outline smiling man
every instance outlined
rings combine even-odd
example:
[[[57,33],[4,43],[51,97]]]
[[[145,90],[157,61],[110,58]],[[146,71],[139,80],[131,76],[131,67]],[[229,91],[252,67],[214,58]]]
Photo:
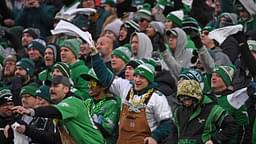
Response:
[[[166,98],[162,93],[155,89],[154,84],[154,67],[149,64],[142,64],[138,66],[135,70],[134,75],[134,83],[132,83],[128,80],[118,77],[117,77],[111,72],[107,69],[98,53],[96,52],[96,48],[92,48],[92,65],[100,82],[105,88],[109,88],[110,92],[117,96],[120,96],[122,100],[122,110],[120,115],[119,126],[119,135],[117,143],[120,144],[137,143],[141,143],[156,144],[165,139],[169,134],[171,127],[170,123],[171,111]]]

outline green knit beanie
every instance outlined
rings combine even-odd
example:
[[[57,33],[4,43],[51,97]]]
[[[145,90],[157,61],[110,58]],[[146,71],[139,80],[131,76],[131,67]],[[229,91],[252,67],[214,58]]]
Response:
[[[112,53],[112,55],[114,55],[120,58],[126,63],[127,63],[129,62],[132,55],[130,48],[130,45],[129,44],[125,44],[125,45],[119,47],[115,49]]]
[[[39,87],[36,91],[36,96],[40,97],[44,99],[50,103],[51,103],[51,99],[50,92],[48,91],[51,89],[47,86],[45,85],[43,85]]]
[[[20,96],[24,96],[22,95],[27,94],[35,97],[36,95],[36,90],[39,88],[34,84],[29,84],[31,85],[27,85],[23,87],[22,88],[20,92]]]
[[[26,58],[22,58],[21,60],[16,63],[16,66],[20,66],[21,67],[25,70],[26,70],[29,75],[32,76],[33,76],[34,72],[35,65],[33,61],[30,59]]]
[[[213,68],[213,73],[217,73],[222,79],[227,87],[231,85],[232,83],[232,82],[235,72],[236,69],[234,65],[226,66],[222,66],[216,65],[214,69]]]
[[[0,105],[1,105],[7,102],[13,102],[13,97],[10,89],[5,87],[1,87],[0,90]]]
[[[183,10],[176,10],[178,11],[173,11],[169,13],[166,17],[167,19],[173,22],[176,26],[181,27],[182,26],[182,22],[184,15],[184,14]]]
[[[141,19],[145,19],[149,21],[151,21],[151,5],[148,3],[144,3],[142,8],[138,10],[137,14],[139,21]]]
[[[154,73],[152,66],[153,68],[153,66],[147,63],[145,63],[140,65],[135,69],[134,74],[134,75],[138,75],[142,76],[148,80],[149,82],[153,82],[154,81],[154,77],[155,71]]]
[[[57,69],[63,74],[63,76],[67,77],[68,78],[72,77],[70,75],[70,70],[69,65],[63,62],[58,62],[55,64],[54,65],[52,70]]]
[[[77,58],[78,58],[80,50],[80,46],[82,42],[79,38],[73,38],[75,39],[70,39],[64,40],[63,44],[60,45],[60,47],[65,47],[70,49]]]

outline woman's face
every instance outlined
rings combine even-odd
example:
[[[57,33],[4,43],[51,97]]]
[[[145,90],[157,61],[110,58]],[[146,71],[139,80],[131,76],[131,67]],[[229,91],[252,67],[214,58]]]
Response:
[[[121,27],[119,34],[119,41],[122,41],[126,39],[128,32],[126,28],[125,27]]]

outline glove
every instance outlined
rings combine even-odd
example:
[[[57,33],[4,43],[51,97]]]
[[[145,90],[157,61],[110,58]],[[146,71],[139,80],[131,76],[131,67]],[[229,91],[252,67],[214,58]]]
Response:
[[[194,43],[197,49],[201,49],[203,46],[203,44],[200,37],[200,36],[201,35],[194,32],[190,32],[193,34],[190,34],[191,39]]]

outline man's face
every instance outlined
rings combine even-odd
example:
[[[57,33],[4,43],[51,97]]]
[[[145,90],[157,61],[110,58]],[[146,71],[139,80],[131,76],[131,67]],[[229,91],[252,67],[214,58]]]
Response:
[[[14,106],[14,103],[12,102],[5,102],[7,103],[2,103],[4,104],[0,105],[0,116],[4,118],[7,117],[11,117],[13,113],[12,112],[11,108],[15,107]]]
[[[60,50],[61,57],[61,61],[67,63],[67,64],[71,64],[71,62],[75,59],[76,59],[75,55],[73,53],[69,48],[65,47],[61,47],[61,52]]]
[[[35,108],[37,105],[37,98],[28,94],[25,94],[21,96],[22,107],[23,106],[25,108]]]
[[[131,46],[133,55],[137,55],[139,47],[139,43],[138,36],[136,35],[134,35],[131,40]]]
[[[149,84],[148,80],[142,76],[138,75],[135,75],[134,77],[135,87],[134,87],[136,91],[140,91],[146,88]]]
[[[99,53],[103,56],[107,56],[111,55],[113,47],[113,40],[112,40],[108,37],[101,37],[97,40],[96,47]]]
[[[140,31],[143,32],[145,31],[149,24],[149,21],[145,19],[143,19],[143,18],[139,20]]]
[[[46,66],[50,66],[54,64],[54,54],[52,49],[51,48],[47,48],[44,53],[44,58],[45,64]]]
[[[111,64],[112,67],[115,72],[120,72],[125,66],[125,62],[120,58],[114,55],[112,55]]]
[[[6,77],[10,76],[14,76],[16,65],[17,64],[13,61],[7,61],[4,66],[4,76],[8,76]]]
[[[29,59],[33,60],[34,61],[39,60],[41,56],[41,55],[38,49],[34,48],[27,48],[27,53],[29,57]]]
[[[22,46],[26,47],[27,46],[32,42],[33,38],[29,33],[23,33],[21,41],[22,42]]]
[[[15,76],[26,77],[27,75],[27,71],[21,67],[20,66],[16,66],[15,75]]]
[[[119,41],[123,41],[127,36],[128,33],[126,28],[125,27],[121,27],[119,34]]]
[[[63,76],[62,72],[57,68],[54,68],[53,72],[52,73],[52,78],[56,77],[57,76]]]
[[[104,88],[100,85],[96,82],[98,81],[96,81],[92,79],[93,80],[91,80],[88,82],[89,94],[92,98],[97,97],[104,91]]]
[[[134,76],[133,77],[134,73],[134,68],[132,66],[128,65],[127,65],[125,69],[125,79],[129,80],[133,80]]]
[[[51,100],[54,102],[58,102],[62,101],[67,93],[68,93],[69,89],[68,87],[62,84],[52,84],[50,88]]]
[[[37,99],[37,103],[39,107],[49,106],[50,104],[48,101],[40,97],[35,98]]]
[[[80,48],[79,57],[86,56],[88,56],[90,54],[91,50],[89,44],[85,43],[82,43],[80,46]]]
[[[183,95],[181,99],[180,97],[179,100],[182,104],[183,106],[188,107],[192,106],[193,102],[193,99],[187,96],[184,97]]]
[[[83,0],[82,4],[83,8],[95,8],[95,4],[94,0]]]
[[[224,82],[220,76],[216,73],[213,73],[211,79],[211,87],[213,90],[214,91],[222,91],[226,89],[227,89],[227,88]]]

